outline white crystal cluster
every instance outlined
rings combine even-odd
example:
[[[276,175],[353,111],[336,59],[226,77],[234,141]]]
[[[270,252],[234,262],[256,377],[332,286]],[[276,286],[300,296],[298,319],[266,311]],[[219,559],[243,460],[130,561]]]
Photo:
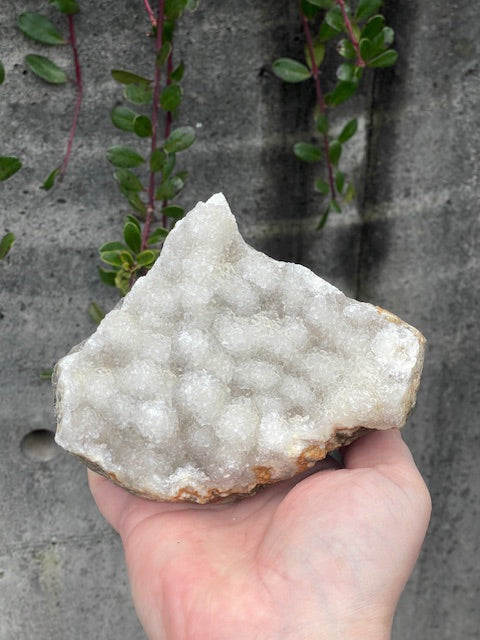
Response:
[[[199,203],[169,234],[158,262],[146,276],[138,280],[121,305],[107,315],[93,335],[56,365],[58,426],[56,438],[58,443],[125,487],[141,495],[162,499],[191,499],[200,502],[226,495],[250,491],[262,478],[271,481],[290,476],[302,468],[302,454],[313,446],[318,459],[337,435],[359,427],[379,429],[402,426],[415,399],[423,358],[423,338],[417,331],[394,316],[371,305],[354,301],[301,265],[275,261],[245,244],[224,197],[219,193],[205,203]]]

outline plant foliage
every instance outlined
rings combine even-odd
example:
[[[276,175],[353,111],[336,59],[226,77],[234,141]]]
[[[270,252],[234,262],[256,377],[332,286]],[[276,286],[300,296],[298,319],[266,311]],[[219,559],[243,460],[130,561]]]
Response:
[[[300,61],[285,57],[275,60],[272,65],[273,72],[285,82],[294,83],[309,81],[314,82],[317,98],[315,127],[320,139],[297,142],[293,149],[295,156],[305,163],[323,163],[327,175],[315,180],[315,188],[326,200],[317,228],[324,227],[331,212],[341,213],[343,205],[355,198],[355,190],[339,167],[344,145],[354,136],[358,128],[358,121],[354,118],[345,123],[338,135],[334,133],[330,125],[330,113],[332,109],[346,102],[356,94],[366,69],[386,68],[395,64],[398,56],[396,51],[390,48],[394,39],[394,30],[386,26],[384,17],[379,13],[383,0],[360,0],[355,3],[348,3],[343,0],[300,0],[300,15],[305,37],[305,61]],[[334,45],[340,57],[334,87],[324,95],[319,69],[324,59],[326,47]]]
[[[111,71],[113,79],[123,86],[123,98],[126,103],[115,106],[111,112],[111,122],[122,134],[133,136],[131,142],[113,145],[107,151],[107,158],[115,168],[114,177],[121,193],[125,199],[129,212],[124,220],[122,241],[108,242],[100,247],[100,257],[105,266],[99,269],[100,278],[105,284],[116,287],[122,295],[128,292],[137,277],[150,269],[158,257],[162,244],[175,222],[185,216],[183,207],[170,201],[176,198],[184,187],[187,172],[176,170],[177,155],[191,146],[195,140],[195,130],[190,126],[173,127],[173,122],[179,111],[183,94],[180,82],[183,78],[184,63],[173,65],[174,34],[176,22],[186,10],[193,11],[199,3],[186,0],[166,0],[160,24],[154,24],[155,47],[152,74],[150,78],[132,71],[118,68]],[[149,11],[151,21],[154,12]]]

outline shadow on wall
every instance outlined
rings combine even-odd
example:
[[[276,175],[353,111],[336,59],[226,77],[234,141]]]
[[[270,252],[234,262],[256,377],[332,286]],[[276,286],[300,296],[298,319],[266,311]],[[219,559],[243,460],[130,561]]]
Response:
[[[302,250],[301,244],[300,223],[306,209],[307,193],[307,183],[304,173],[293,155],[292,149],[295,138],[304,130],[314,103],[314,96],[309,83],[287,84],[274,75],[271,66],[274,60],[282,56],[303,59],[303,37],[297,4],[282,0],[281,3],[262,3],[261,12],[266,36],[260,39],[264,64],[259,71],[259,103],[261,107],[261,162],[264,178],[263,193],[258,195],[271,226],[272,233],[267,233],[258,248],[276,259],[300,263]],[[284,18],[279,22],[278,15]],[[277,16],[273,22],[272,15]]]
[[[388,260],[394,221],[388,218],[386,206],[398,197],[398,178],[391,173],[394,167],[389,159],[395,156],[395,147],[401,120],[398,116],[405,108],[411,98],[405,90],[409,72],[408,57],[407,53],[411,45],[418,8],[414,2],[408,2],[408,9],[404,6],[400,7],[393,3],[387,3],[384,12],[387,24],[391,25],[395,32],[395,48],[400,52],[396,66],[376,72],[372,86],[369,130],[367,146],[364,191],[360,208],[361,224],[357,271],[356,297],[360,300],[368,299],[368,281],[381,278],[382,265]],[[409,19],[405,20],[407,14]]]

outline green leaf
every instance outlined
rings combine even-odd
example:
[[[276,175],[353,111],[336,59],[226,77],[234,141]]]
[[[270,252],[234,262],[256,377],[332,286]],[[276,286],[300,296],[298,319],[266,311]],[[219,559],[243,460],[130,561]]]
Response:
[[[25,35],[38,42],[49,45],[63,45],[67,42],[64,38],[58,31],[51,21],[45,17],[37,13],[31,12],[23,12],[18,19],[18,27]]]
[[[178,108],[180,104],[182,98],[183,92],[181,88],[178,84],[171,84],[165,88],[160,97],[160,104],[162,108],[166,111],[171,112],[175,112]]]
[[[355,13],[355,17],[358,22],[368,19],[369,17],[378,12],[379,9],[382,4],[382,0],[360,0]]]
[[[136,217],[131,215],[127,215],[126,218],[126,222],[127,220],[129,221],[136,226],[137,226],[138,230],[141,231],[141,226],[139,221]]]
[[[111,112],[111,118],[112,122],[115,126],[121,130],[130,132],[134,132],[134,121],[138,114],[132,110],[127,107],[121,106],[115,106]]]
[[[163,171],[163,170],[168,162],[170,157],[164,150],[160,148],[161,149],[156,149],[151,153],[150,162],[150,169],[154,172]],[[172,155],[173,159],[175,157],[173,153]]]
[[[119,146],[112,146],[107,151],[107,159],[115,166],[121,168],[131,168],[139,166],[145,162],[144,158],[135,151],[127,147]]]
[[[341,63],[337,69],[337,78],[342,81],[355,81],[355,72],[356,68],[353,64],[345,63]]]
[[[6,180],[16,173],[22,167],[22,163],[19,159],[15,157],[5,156],[0,156],[0,181]]]
[[[338,163],[342,152],[342,147],[341,143],[336,140],[330,144],[329,155],[330,161],[335,167]]]
[[[343,16],[341,10],[339,6],[335,6],[328,10],[325,16],[325,21],[328,26],[332,29],[338,33],[344,30],[344,23]]]
[[[164,144],[164,149],[169,153],[174,153],[185,149],[192,145],[195,139],[195,132],[193,128],[188,126],[187,126],[174,129]]]
[[[181,171],[180,171],[175,174],[177,178],[180,178],[184,183],[188,175],[188,172],[185,170]]]
[[[364,59],[368,60],[369,58],[373,58],[377,56],[381,53],[392,43],[394,38],[394,34],[393,30],[386,26],[377,36],[372,39],[368,41],[369,43],[365,58]],[[359,42],[362,42],[366,39],[363,39]]]
[[[165,179],[170,176],[170,175],[175,167],[176,163],[176,156],[173,152],[167,155],[167,160],[162,170],[162,175],[163,179]]]
[[[286,82],[293,83],[301,82],[311,77],[311,71],[303,64],[295,60],[288,58],[278,58],[272,65],[272,69],[276,76]]]
[[[55,5],[62,13],[69,15],[73,15],[79,12],[80,8],[76,0],[50,0],[50,3]]]
[[[156,244],[164,240],[165,238],[168,234],[168,230],[162,227],[158,227],[156,230],[151,233],[148,239],[147,244],[152,245],[152,244]]]
[[[101,281],[105,284],[109,286],[115,286],[115,282],[116,270],[106,270],[100,267],[98,270]]]
[[[317,130],[321,133],[325,135],[328,131],[329,125],[328,116],[324,113],[320,113],[317,117],[315,122]]]
[[[354,186],[350,183],[347,187],[347,188],[344,195],[344,202],[347,203],[351,202],[356,196],[356,192]]]
[[[174,82],[180,82],[183,77],[185,67],[183,61],[182,61],[173,70],[170,75],[170,79]]]
[[[0,259],[4,259],[10,250],[15,240],[15,236],[13,232],[7,232],[0,241]]]
[[[200,0],[187,0],[186,9],[187,11],[192,12],[196,11],[198,8]]]
[[[342,193],[344,188],[345,180],[345,176],[343,172],[339,170],[337,170],[335,174],[335,185],[337,190],[341,195]]]
[[[317,225],[316,230],[321,230],[325,225],[328,219],[330,212],[330,204],[329,204],[322,215]]]
[[[169,178],[162,183],[158,188],[155,196],[156,200],[170,200],[182,189],[184,185],[184,181],[180,176],[176,175]]]
[[[137,192],[133,191],[128,191],[123,193],[126,196],[129,203],[133,210],[142,215],[146,215],[147,207],[145,203],[141,198]]]
[[[115,178],[124,191],[132,191],[136,192],[144,190],[144,186],[139,179],[133,172],[128,169],[118,169],[114,174]]]
[[[388,27],[384,27],[382,30],[381,34],[379,34],[375,40],[376,43],[377,39],[381,37],[382,46],[386,48],[392,44],[394,40],[395,36],[394,30],[392,28]]]
[[[113,266],[122,267],[123,263],[121,256],[121,251],[101,251],[100,256],[101,260],[106,263]]]
[[[123,233],[124,239],[127,245],[134,253],[138,253],[140,251],[142,242],[141,238],[141,234],[139,228],[129,220],[124,224]]]
[[[325,44],[319,41],[315,41],[313,45],[313,50],[315,65],[318,68],[324,59],[325,53]],[[311,60],[310,51],[307,44],[304,49],[304,53],[308,68],[311,70],[312,66]]]
[[[30,69],[38,76],[45,81],[52,84],[62,84],[68,82],[68,76],[64,71],[49,59],[43,56],[34,54],[28,54],[25,58],[25,60]]]
[[[166,19],[164,21],[162,37],[162,41],[163,43],[168,42],[172,42],[175,25],[175,21]]]
[[[137,255],[137,264],[141,266],[148,267],[152,265],[155,261],[158,255],[156,251],[148,249],[143,251]]]
[[[332,200],[330,204],[331,208],[331,210],[335,212],[336,213],[341,213],[341,208],[336,199]]]
[[[322,152],[320,148],[315,145],[308,143],[303,142],[299,142],[294,145],[293,149],[295,156],[301,160],[308,163],[314,163],[319,161],[322,157]]]
[[[150,159],[150,167],[151,171],[156,172],[161,171],[164,167],[167,161],[168,157],[167,153],[162,149],[155,149],[152,153]]]
[[[356,59],[356,53],[352,43],[346,39],[342,39],[339,43],[337,50],[339,54],[343,57],[347,59]]]
[[[325,100],[328,105],[332,107],[340,104],[344,102],[348,99],[353,96],[357,89],[357,83],[353,81],[340,81],[336,86],[333,91],[325,96]]]
[[[318,38],[323,42],[327,42],[338,35],[338,31],[331,28],[325,21],[321,23],[318,33]]]
[[[134,120],[133,125],[133,129],[135,134],[140,137],[144,138],[152,136],[152,124],[150,118],[144,115],[137,115]]]
[[[88,312],[92,320],[98,325],[102,321],[105,316],[105,313],[98,304],[92,301],[89,305],[88,308]]]
[[[55,180],[60,171],[60,167],[57,167],[49,173],[49,174],[43,183],[40,188],[45,190],[48,191],[54,186]]]
[[[308,21],[314,20],[319,10],[319,8],[315,6],[306,0],[300,0],[300,7],[303,14]]]
[[[374,68],[383,68],[391,66],[395,64],[398,58],[398,54],[396,50],[389,50],[385,51],[378,56],[368,61],[368,66]]]
[[[359,43],[360,52],[361,56],[364,61],[368,61],[375,53],[375,48],[370,39],[362,38]]]
[[[134,265],[135,262],[134,259],[132,252],[128,250],[126,250],[120,253],[120,257],[122,261],[122,268],[127,271],[131,269]]]
[[[120,242],[112,241],[114,242],[109,242],[104,244],[99,248],[99,252],[102,253],[104,252],[119,251],[126,249],[126,246]]]
[[[126,85],[123,93],[125,98],[130,102],[134,104],[141,105],[149,104],[153,98],[153,92],[149,85],[144,83],[135,83],[133,82]]]
[[[0,60],[0,83],[1,85],[4,81],[5,77],[5,69],[3,64]]]
[[[354,69],[354,81],[359,82],[363,76],[364,68],[360,66],[355,66]]]
[[[355,118],[346,123],[346,124],[343,128],[339,136],[338,137],[338,141],[343,144],[351,138],[356,132],[358,128],[358,120]]]
[[[138,84],[150,85],[151,81],[150,80],[132,72],[127,71],[118,69],[111,70],[112,77],[119,83],[128,85],[133,83]]]
[[[165,15],[168,19],[173,20],[177,20],[182,14],[186,8],[189,0],[165,0]]]
[[[319,7],[326,10],[331,9],[335,4],[334,0],[307,0],[309,4]]]
[[[131,273],[126,271],[120,268],[115,275],[115,286],[121,291],[122,295],[126,295],[130,289]]]
[[[381,15],[376,15],[371,18],[367,23],[361,32],[360,38],[372,40],[381,32],[385,25],[385,18]]]
[[[319,179],[317,179],[314,184],[315,189],[323,195],[327,195],[328,194],[330,190],[330,186],[329,185],[326,181]]]
[[[163,43],[161,48],[156,57],[156,64],[159,69],[164,63],[165,63],[172,52],[172,43],[167,41]]]
[[[178,220],[184,217],[185,211],[181,206],[177,205],[170,205],[162,208],[162,214],[173,219]]]
[[[43,369],[45,370],[40,370],[38,373],[38,377],[42,380],[51,380],[53,375],[53,369]]]

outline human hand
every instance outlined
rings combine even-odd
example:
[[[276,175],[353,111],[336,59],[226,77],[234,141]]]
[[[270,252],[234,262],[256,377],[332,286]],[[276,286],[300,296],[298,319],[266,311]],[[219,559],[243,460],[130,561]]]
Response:
[[[388,640],[397,602],[415,563],[428,525],[431,508],[429,493],[398,430],[370,432],[343,450],[344,469],[329,458],[305,474],[260,490],[257,495],[236,502],[208,505],[153,502],[134,496],[90,471],[89,480],[92,493],[101,512],[122,537],[135,607],[149,640],[356,640]]]

